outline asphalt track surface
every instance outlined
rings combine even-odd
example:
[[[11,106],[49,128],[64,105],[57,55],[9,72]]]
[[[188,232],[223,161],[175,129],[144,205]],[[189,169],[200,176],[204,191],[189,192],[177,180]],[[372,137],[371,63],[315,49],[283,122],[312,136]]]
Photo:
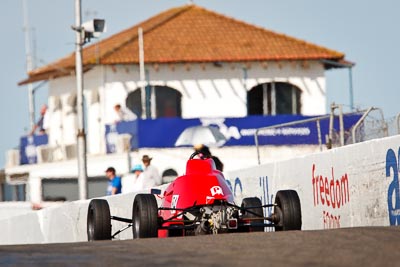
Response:
[[[247,233],[229,234],[214,236],[180,237],[164,239],[148,239],[117,241],[105,241],[55,244],[0,246],[0,266],[391,266],[400,266],[400,227],[363,227],[332,230],[312,231],[302,231],[259,233]]]

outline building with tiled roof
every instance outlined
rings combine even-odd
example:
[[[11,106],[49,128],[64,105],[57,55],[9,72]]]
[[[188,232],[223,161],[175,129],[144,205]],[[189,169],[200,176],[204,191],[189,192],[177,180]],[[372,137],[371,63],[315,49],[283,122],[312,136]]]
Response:
[[[138,27],[143,29],[145,41],[145,60],[147,64],[230,62],[261,62],[265,64],[278,61],[300,61],[319,60],[323,59],[338,62],[344,61],[344,54],[333,50],[249,24],[214,12],[195,5],[187,5],[165,11],[147,20],[97,43],[84,48],[84,64],[86,71],[98,65],[139,64]],[[21,82],[21,84],[43,80],[47,80],[62,76],[73,75],[75,68],[75,54],[71,54],[46,66],[36,69],[29,73],[29,78]]]
[[[257,128],[327,113],[325,71],[330,68],[351,66],[343,53],[246,23],[195,5],[186,5],[165,11],[145,21],[102,40],[85,45],[83,52],[84,89],[88,158],[88,176],[92,177],[102,177],[105,165],[114,166],[120,174],[128,172],[131,164],[140,163],[141,154],[154,155],[154,163],[162,173],[182,173],[188,156],[192,151],[192,147],[177,147],[180,134],[191,125],[216,126],[226,140],[222,140],[224,145],[217,150],[217,155],[222,158],[226,171],[255,165],[254,133]],[[48,65],[32,70],[20,84],[48,81],[49,92],[48,101],[49,127],[45,136],[22,137],[20,146],[21,166],[6,167],[7,177],[26,177],[33,195],[46,191],[46,181],[57,178],[77,178],[75,165],[77,124],[76,97],[75,54],[70,54]],[[275,132],[266,139],[275,147],[268,146],[264,161],[282,159],[319,150],[321,146],[316,146],[310,129],[302,128],[284,133]],[[118,122],[113,108],[118,104],[136,114],[138,119],[132,122]],[[139,55],[139,27],[143,32],[143,45],[145,78],[140,78]],[[307,144],[293,149],[292,144]],[[37,154],[33,153],[36,145]]]

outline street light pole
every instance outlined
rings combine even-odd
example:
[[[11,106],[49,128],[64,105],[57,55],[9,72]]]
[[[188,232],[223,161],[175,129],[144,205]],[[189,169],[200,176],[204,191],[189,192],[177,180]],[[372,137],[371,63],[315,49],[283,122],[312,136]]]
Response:
[[[82,18],[81,7],[81,0],[75,0],[75,17],[76,39],[76,46],[75,59],[77,90],[77,104],[78,126],[77,139],[78,161],[78,174],[79,196],[81,200],[87,199],[88,195],[87,176],[87,170],[86,147],[86,135],[84,125],[84,107],[83,103],[84,99],[83,94],[83,81],[82,58],[83,32],[81,18]]]
[[[354,102],[353,85],[353,79],[352,70],[353,66],[349,66],[351,67],[348,67],[349,73],[349,88],[350,102],[350,106],[352,112],[354,109]]]
[[[25,40],[26,62],[26,69],[28,74],[33,68],[33,60],[31,52],[30,32],[28,13],[28,8],[26,0],[23,0],[23,6],[24,24],[23,28],[25,35]],[[33,129],[35,122],[35,112],[34,93],[33,84],[29,82],[28,87],[28,93],[29,111],[29,115],[30,129]]]

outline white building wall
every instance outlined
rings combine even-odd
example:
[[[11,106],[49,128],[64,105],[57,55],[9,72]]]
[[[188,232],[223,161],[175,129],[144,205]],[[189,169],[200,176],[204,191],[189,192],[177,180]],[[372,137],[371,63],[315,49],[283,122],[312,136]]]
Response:
[[[108,82],[105,84],[104,97],[105,104],[104,107],[105,107],[104,114],[104,121],[106,124],[115,122],[114,107],[116,104],[120,104],[121,106],[125,106],[125,99],[127,98],[128,94],[127,87],[126,87],[124,82]]]
[[[65,77],[50,81],[49,90],[49,105],[51,108],[51,102],[56,101],[52,99],[60,99],[61,103],[61,109],[55,112],[50,108],[52,121],[51,125],[49,143],[51,145],[70,145],[76,143],[77,127],[77,110],[74,105],[76,101],[76,82],[75,77]],[[95,154],[104,153],[102,136],[104,136],[104,125],[101,107],[101,86],[104,81],[101,68],[97,68],[84,74],[84,80],[85,116],[88,145],[88,153]]]
[[[99,94],[97,88],[86,93],[87,109],[87,118],[92,118],[87,120],[87,140],[90,140],[88,147],[88,153],[93,154],[99,154],[103,152],[101,148],[102,144],[101,137],[103,132],[101,124],[101,107]]]
[[[76,82],[74,77],[65,77],[49,81],[49,104],[51,107],[51,102],[55,102],[59,101],[60,106],[57,112],[50,108],[50,114],[51,120],[49,140],[49,144],[53,146],[62,146],[68,144],[72,144],[76,142],[77,118],[76,113],[76,109],[74,106],[74,98],[76,98]],[[57,121],[61,119],[61,122]]]
[[[255,63],[251,64],[229,63],[222,63],[218,66],[211,64],[192,64],[188,65],[180,64],[170,65],[146,66],[149,81],[151,85],[168,86],[178,90],[182,95],[182,118],[192,118],[245,117],[247,113],[247,91],[260,83],[275,82],[288,82],[297,86],[302,92],[302,115],[320,115],[326,113],[326,88],[323,65],[317,62],[310,62],[305,66],[298,63],[281,62],[265,64]],[[88,149],[89,153],[104,153],[104,126],[114,121],[113,107],[117,104],[124,106],[129,93],[140,89],[139,74],[138,66],[134,65],[125,66],[117,65],[115,66],[99,66],[84,74],[84,87],[87,111],[87,119]],[[50,81],[49,100],[55,97],[60,97],[62,104],[62,114],[52,111],[54,117],[50,132],[56,134],[50,138],[52,144],[70,144],[76,142],[77,120],[75,111],[71,105],[71,101],[76,93],[76,82],[75,77],[65,77]],[[98,92],[98,102],[93,102],[90,97]],[[62,119],[61,124],[56,120]]]
[[[270,64],[267,68],[257,63],[247,66],[240,64],[226,64],[222,63],[221,67],[217,67],[212,64],[196,64],[186,65],[180,64],[159,66],[155,68],[151,66],[146,67],[151,85],[169,86],[182,93],[182,118],[213,117],[243,117],[247,115],[247,91],[260,83],[271,82],[289,82],[294,84],[302,90],[303,96],[302,111],[303,115],[320,115],[326,113],[326,95],[324,71],[322,64],[315,62],[308,64],[306,68],[292,63]],[[107,91],[111,90],[109,98],[115,102],[120,99],[123,104],[125,100],[123,90],[128,93],[139,88],[140,84],[133,82],[139,80],[137,67],[113,66],[115,67],[106,67],[106,73]]]
[[[63,134],[62,139],[57,142],[61,145],[71,144],[76,143],[77,127],[77,110],[75,105],[76,101],[76,94],[75,92],[70,94],[67,93],[62,95],[63,103],[63,124],[62,122],[63,128]]]
[[[61,100],[59,96],[56,96],[52,95],[54,96],[49,96],[48,103],[48,113],[49,111],[51,115],[49,118],[49,123],[50,129],[48,130],[49,138],[49,144],[54,145],[56,145],[57,141],[62,139],[63,129],[63,127],[62,122],[63,124],[62,107]]]

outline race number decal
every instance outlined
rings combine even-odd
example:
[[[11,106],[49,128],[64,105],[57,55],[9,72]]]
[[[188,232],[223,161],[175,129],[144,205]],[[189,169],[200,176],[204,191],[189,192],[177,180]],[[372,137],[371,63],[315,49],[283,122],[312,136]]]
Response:
[[[210,191],[212,196],[219,195],[224,195],[221,187],[219,186],[215,186],[211,188]]]
[[[179,195],[174,195],[172,196],[171,207],[173,209],[175,209],[177,205],[179,197]],[[176,212],[176,210],[171,210],[171,214],[175,214]]]

